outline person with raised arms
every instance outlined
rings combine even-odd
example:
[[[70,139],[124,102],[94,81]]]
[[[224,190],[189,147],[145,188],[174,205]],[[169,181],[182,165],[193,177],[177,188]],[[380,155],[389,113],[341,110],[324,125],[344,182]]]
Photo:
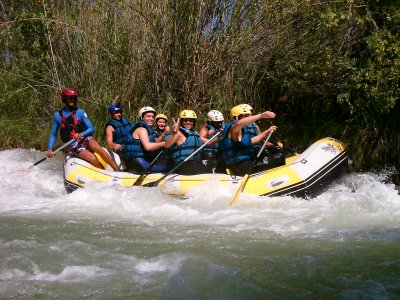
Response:
[[[249,129],[248,125],[258,120],[275,118],[275,113],[268,111],[253,116],[251,110],[245,107],[239,105],[232,108],[230,112],[231,121],[225,126],[222,143],[221,142],[222,157],[225,164],[231,171],[234,175],[242,176],[246,174],[251,168],[253,162],[256,157],[257,153],[254,152],[253,145],[259,144],[264,139],[268,136],[271,131],[277,131],[277,126],[272,126],[267,130],[262,132],[255,136],[253,136]],[[256,172],[268,169],[272,167],[270,162],[266,160],[258,161],[252,171]]]
[[[154,125],[156,112],[151,106],[141,107],[138,114],[140,118],[140,121],[133,124],[130,130],[133,138],[133,150],[132,159],[128,160],[127,166],[129,171],[139,174],[144,174],[149,171],[152,173],[166,172],[167,168],[165,164],[155,162],[153,165],[152,163],[159,151],[157,151],[165,146],[165,142],[156,142],[154,132],[152,126]]]
[[[178,121],[173,120],[172,131],[170,137],[166,140],[165,145],[166,148],[170,148],[174,161],[175,166],[181,163],[198,149],[203,143],[199,134],[195,129],[197,118],[197,116],[195,112],[191,110],[182,110],[179,115]],[[192,157],[177,170],[177,174],[187,175],[191,175],[207,173],[211,173],[213,168],[212,164],[208,164],[206,160],[202,160],[201,153],[198,153]]]
[[[283,143],[279,141],[273,142],[269,140],[266,146],[269,150],[275,152],[273,153],[280,152],[283,147]],[[257,136],[261,131],[258,125],[254,122],[248,125],[248,128],[250,133],[252,137]],[[251,112],[252,115],[253,113],[253,108],[251,105],[247,104],[239,104],[240,107],[248,108]],[[257,144],[252,146],[255,153],[257,153],[261,148],[261,144]]]
[[[104,168],[94,153],[97,153],[106,163],[112,167],[114,171],[118,171],[118,166],[107,153],[98,143],[93,137],[95,130],[85,111],[77,107],[78,93],[76,89],[68,88],[62,90],[60,97],[64,105],[63,108],[54,114],[50,135],[48,142],[48,149],[47,154],[49,158],[54,156],[53,150],[57,137],[58,131],[60,128],[60,137],[63,142],[68,142],[73,139],[75,140],[67,146],[67,152],[72,155],[87,161],[96,167]]]

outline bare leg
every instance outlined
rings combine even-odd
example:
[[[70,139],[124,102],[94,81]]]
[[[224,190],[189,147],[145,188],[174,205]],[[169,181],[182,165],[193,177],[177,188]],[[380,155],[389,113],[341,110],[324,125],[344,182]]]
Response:
[[[84,150],[80,152],[77,155],[78,157],[83,159],[87,161],[96,167],[99,168],[103,169],[103,167],[97,158],[93,153],[88,150]]]
[[[88,144],[88,146],[89,150],[98,154],[99,154],[104,161],[113,168],[114,172],[118,170],[118,166],[117,165],[114,161],[103,148],[99,145],[97,141],[93,139],[91,139]]]

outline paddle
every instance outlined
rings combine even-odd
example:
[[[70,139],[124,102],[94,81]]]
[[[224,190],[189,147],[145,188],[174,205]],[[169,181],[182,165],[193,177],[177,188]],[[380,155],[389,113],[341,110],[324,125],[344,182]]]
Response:
[[[149,187],[153,187],[158,186],[158,184],[162,181],[168,176],[174,172],[178,169],[191,158],[195,155],[200,151],[208,144],[219,135],[223,132],[221,131],[220,131],[213,136],[206,142],[195,151],[186,158],[172,169],[164,175],[159,179],[155,181],[145,184],[142,186]]]
[[[9,173],[9,174],[16,173],[25,173],[30,169],[44,161],[50,157],[46,156],[29,167],[24,169],[17,170]],[[66,147],[76,139],[71,139],[71,140],[67,142],[67,143],[56,149],[53,153],[55,154],[61,150]]]
[[[72,139],[66,143],[58,148],[54,151],[53,150],[53,154],[56,154],[57,153],[66,147],[70,144],[76,140],[74,139]],[[46,156],[45,157],[35,163],[26,169],[28,169],[28,170],[39,164],[49,158],[51,157]]]
[[[164,151],[166,149],[164,149],[160,151],[154,159],[146,170],[145,174],[140,175],[137,179],[133,184],[132,186],[140,186],[143,182],[146,177],[150,174],[151,170],[154,165],[158,160],[160,156]]]
[[[271,131],[265,141],[261,148],[256,157],[253,161],[251,166],[247,174],[245,174],[239,187],[232,198],[229,205],[231,208],[234,203],[235,203],[239,196],[241,192],[242,191],[243,191],[245,186],[251,173],[258,160],[266,146],[266,145],[269,140],[271,136],[273,131]]]

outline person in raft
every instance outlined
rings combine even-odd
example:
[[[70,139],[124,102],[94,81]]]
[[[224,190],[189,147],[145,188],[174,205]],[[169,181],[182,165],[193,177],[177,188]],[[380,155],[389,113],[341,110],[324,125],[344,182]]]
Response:
[[[202,139],[203,143],[207,142],[210,139],[216,134],[221,131],[223,131],[225,126],[223,114],[217,110],[212,110],[207,113],[208,122],[198,131]],[[219,144],[222,139],[222,134],[216,138],[207,145],[204,149],[202,155],[203,160],[208,160],[213,166],[213,170],[218,173],[225,173],[226,171],[223,163],[221,157],[219,149]]]
[[[124,165],[126,165],[126,162],[133,156],[133,152],[134,148],[133,145],[134,141],[132,136],[130,132],[132,125],[128,120],[123,114],[123,108],[118,104],[112,104],[108,106],[108,111],[110,115],[110,119],[106,122],[105,129],[106,143],[108,147],[109,147],[119,155]]]
[[[159,152],[158,150],[162,149],[165,145],[164,141],[160,142],[156,142],[154,132],[152,126],[154,125],[156,112],[151,106],[141,107],[139,113],[140,121],[133,124],[130,130],[133,138],[133,152],[132,157],[128,160],[127,165],[128,170],[137,174],[144,174],[149,171],[152,173],[161,173],[166,171],[167,167],[163,161],[156,161],[151,168],[149,168]]]
[[[157,114],[155,118],[154,133],[156,141],[156,142],[160,142],[164,141],[165,142],[169,137],[171,133],[170,131],[170,127],[168,125],[168,117],[164,114]],[[172,169],[174,166],[174,162],[170,152],[170,149],[166,149],[164,148],[158,151],[162,152],[159,157],[158,160],[158,164],[163,164],[167,167],[165,171]]]
[[[61,93],[61,99],[64,105],[63,108],[54,114],[50,135],[48,142],[48,149],[47,153],[48,157],[54,157],[53,149],[57,139],[58,130],[60,129],[60,136],[62,141],[66,143],[73,139],[75,140],[67,146],[67,153],[87,161],[96,167],[104,168],[94,153],[97,153],[106,163],[112,167],[114,171],[118,171],[118,166],[107,153],[92,136],[95,130],[85,111],[77,107],[78,91],[71,88],[66,88]]]
[[[174,162],[175,166],[183,161],[194,152],[203,144],[200,135],[195,129],[197,117],[196,113],[191,110],[184,110],[179,113],[179,118],[177,122],[173,119],[174,123],[172,127],[172,131],[170,136],[165,143],[165,147],[170,149]],[[207,160],[202,160],[202,153],[198,153],[192,157],[178,169],[176,171],[177,174],[186,175],[191,175],[207,173],[211,173],[213,167],[211,163],[207,163]]]
[[[270,111],[266,111],[260,114],[253,115],[250,109],[239,105],[232,108],[230,112],[230,115],[232,119],[225,127],[223,135],[223,139],[221,144],[222,156],[225,165],[230,169],[232,173],[239,176],[243,176],[249,172],[252,164],[258,153],[255,153],[253,146],[259,146],[259,143],[267,137],[271,131],[277,131],[277,126],[272,126],[267,130],[262,132],[253,137],[248,126],[248,125],[260,119],[264,118],[268,119],[275,118],[275,113]],[[253,170],[254,173],[275,167],[272,162],[271,162],[266,159],[258,161]]]
[[[277,153],[278,152],[283,152],[280,150],[284,147],[283,146],[282,142],[276,140],[276,139],[273,135],[270,140],[267,144],[268,150],[271,152]],[[256,123],[253,122],[248,125],[249,130],[252,137],[258,135],[261,131],[259,127]],[[253,108],[251,105],[247,104],[239,104],[240,107],[248,108],[251,112],[253,115]],[[253,149],[257,156],[257,154],[261,147],[261,145],[253,147]]]

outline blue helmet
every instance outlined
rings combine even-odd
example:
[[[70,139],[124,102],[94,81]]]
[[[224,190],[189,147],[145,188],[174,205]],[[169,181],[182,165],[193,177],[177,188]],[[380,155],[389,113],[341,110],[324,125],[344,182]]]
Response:
[[[111,104],[108,108],[108,111],[111,115],[114,112],[121,112],[122,114],[123,110],[120,106],[115,104]]]

